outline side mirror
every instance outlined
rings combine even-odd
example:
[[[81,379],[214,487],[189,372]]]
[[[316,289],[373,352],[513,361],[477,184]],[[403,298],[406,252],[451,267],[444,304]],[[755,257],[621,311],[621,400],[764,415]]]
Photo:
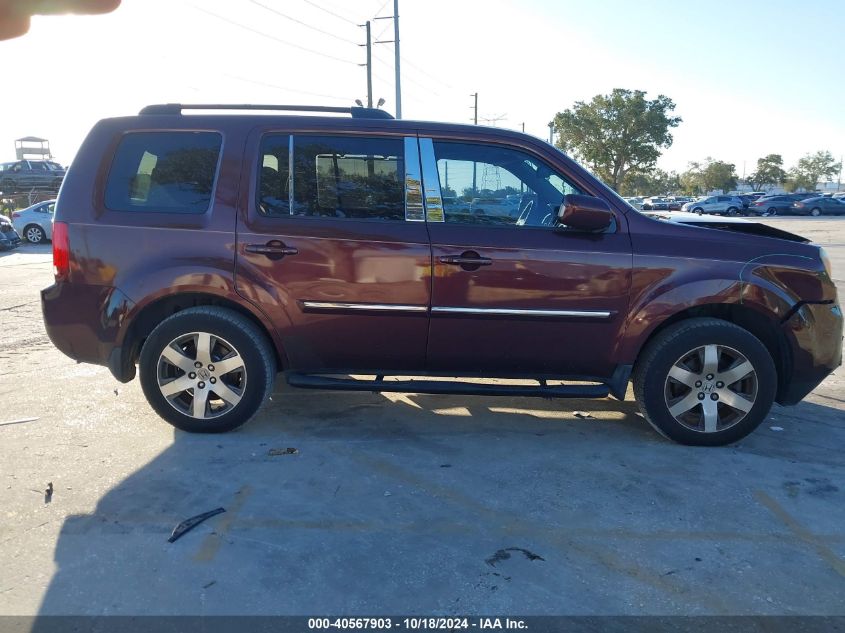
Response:
[[[568,228],[583,231],[596,232],[604,230],[611,226],[614,220],[614,215],[606,201],[597,197],[575,194],[566,194],[558,212],[558,221]]]

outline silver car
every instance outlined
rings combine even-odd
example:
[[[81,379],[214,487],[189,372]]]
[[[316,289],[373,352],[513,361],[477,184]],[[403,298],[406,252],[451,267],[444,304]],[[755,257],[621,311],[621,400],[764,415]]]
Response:
[[[735,196],[720,195],[716,196],[706,196],[685,204],[681,206],[681,211],[699,213],[730,215],[735,215],[741,212],[744,207],[742,200]]]
[[[31,243],[37,244],[52,239],[52,224],[56,200],[47,200],[33,205],[20,211],[13,212],[11,216],[13,227],[22,237]]]

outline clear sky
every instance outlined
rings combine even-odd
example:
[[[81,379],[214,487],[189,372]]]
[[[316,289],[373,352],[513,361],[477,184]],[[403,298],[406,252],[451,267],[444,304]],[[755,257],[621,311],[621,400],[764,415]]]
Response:
[[[662,168],[682,170],[689,161],[711,157],[736,163],[738,174],[752,171],[758,156],[780,152],[789,166],[805,153],[828,149],[838,157],[845,152],[845,0],[648,1],[584,0],[400,0],[403,71],[403,115],[408,118],[469,122],[473,93],[478,91],[480,120],[502,118],[494,123],[548,138],[547,124],[558,111],[616,87],[645,90],[651,96],[664,93],[673,99],[684,122],[674,131],[675,143],[659,161]],[[91,125],[102,117],[136,113],[144,104],[169,101],[346,104],[366,98],[365,59],[361,21],[393,13],[390,0],[126,0],[115,13],[104,16],[35,18],[29,35],[0,43],[7,83],[0,120],[0,160],[13,160],[13,139],[28,135],[47,137],[59,161],[68,164]],[[374,45],[374,96],[386,98],[386,110],[394,111],[393,47],[388,43]],[[374,39],[393,39],[391,20],[374,20]]]

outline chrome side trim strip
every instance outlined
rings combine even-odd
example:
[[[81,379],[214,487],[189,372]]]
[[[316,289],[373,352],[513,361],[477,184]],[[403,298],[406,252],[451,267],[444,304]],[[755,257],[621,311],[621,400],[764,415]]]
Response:
[[[388,304],[354,303],[334,302],[305,301],[301,301],[302,307],[307,310],[353,310],[368,311],[391,312],[427,312],[429,307],[418,305]]]
[[[436,162],[436,157],[433,148],[432,138],[419,138],[419,145],[420,157],[422,168],[426,217],[427,222],[444,222],[445,218],[441,192],[439,175]]]
[[[605,319],[611,316],[611,311],[589,310],[546,310],[493,308],[485,309],[479,308],[447,307],[435,306],[431,308],[433,313],[488,315],[523,316],[554,317],[576,317]]]

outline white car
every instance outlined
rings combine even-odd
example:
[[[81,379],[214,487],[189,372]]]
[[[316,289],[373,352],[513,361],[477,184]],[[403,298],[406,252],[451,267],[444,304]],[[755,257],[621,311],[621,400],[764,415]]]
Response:
[[[49,200],[37,203],[25,209],[13,212],[11,216],[13,226],[19,235],[31,243],[38,244],[52,239],[52,226],[56,200]]]
[[[732,215],[740,213],[744,208],[742,200],[734,196],[718,195],[716,196],[706,196],[685,204],[681,206],[681,211],[685,212]]]

